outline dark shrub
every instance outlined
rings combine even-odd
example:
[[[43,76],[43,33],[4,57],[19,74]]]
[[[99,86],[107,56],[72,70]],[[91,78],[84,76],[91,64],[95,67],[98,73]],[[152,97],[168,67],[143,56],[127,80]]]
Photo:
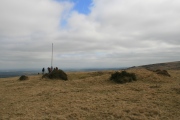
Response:
[[[18,79],[21,81],[30,79],[26,76],[24,75],[23,75]]]
[[[117,83],[122,83],[120,84],[128,82],[136,81],[136,75],[133,73],[129,73],[125,71],[121,71],[123,72],[116,72],[112,74],[111,75],[110,80],[112,80]]]
[[[68,80],[67,75],[64,71],[60,70],[53,70],[52,72],[47,74],[46,72],[45,76],[44,74],[42,78],[56,79],[67,80]]]
[[[41,77],[44,78],[49,78],[48,74],[49,75],[50,74],[46,73]]]
[[[166,71],[168,70],[162,70],[158,69],[153,72],[156,72],[158,74],[159,74],[170,77],[170,74]]]

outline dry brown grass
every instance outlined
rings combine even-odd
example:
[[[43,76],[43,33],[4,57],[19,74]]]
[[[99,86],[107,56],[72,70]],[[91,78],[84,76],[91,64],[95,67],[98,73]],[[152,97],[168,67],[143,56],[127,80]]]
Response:
[[[69,81],[41,79],[41,76],[29,76],[29,80],[25,81],[18,81],[18,77],[10,78],[0,78],[0,119],[4,120],[8,119],[15,120],[47,120],[180,120],[180,71],[168,71],[172,77],[167,77],[159,75],[147,70],[143,69],[132,69],[128,72],[133,72],[137,74],[137,81],[135,82],[123,84],[116,84],[109,80],[112,71],[102,72],[76,72],[68,73]]]

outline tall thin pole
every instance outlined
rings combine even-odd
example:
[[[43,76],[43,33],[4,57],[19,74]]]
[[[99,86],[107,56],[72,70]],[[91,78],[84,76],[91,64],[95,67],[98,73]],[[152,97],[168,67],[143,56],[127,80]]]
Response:
[[[52,44],[52,51],[51,64],[51,68],[53,68],[53,42]]]

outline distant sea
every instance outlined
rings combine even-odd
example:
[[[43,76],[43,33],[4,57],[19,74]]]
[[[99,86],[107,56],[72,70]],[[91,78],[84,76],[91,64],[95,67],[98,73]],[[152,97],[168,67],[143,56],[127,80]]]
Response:
[[[31,75],[37,75],[39,73],[41,74],[42,72],[40,68],[39,70],[37,69],[30,70],[24,69],[25,70],[21,69],[19,70],[0,70],[0,78],[16,77],[19,76],[24,75],[28,75],[26,76]],[[89,68],[85,69],[61,69],[64,70],[66,72],[80,72],[97,71],[112,70],[118,70],[127,69],[125,68]],[[44,71],[47,72],[47,71],[48,70]]]
[[[34,75],[38,74],[39,71],[37,70],[0,70],[0,78],[4,78],[13,77],[24,75]]]

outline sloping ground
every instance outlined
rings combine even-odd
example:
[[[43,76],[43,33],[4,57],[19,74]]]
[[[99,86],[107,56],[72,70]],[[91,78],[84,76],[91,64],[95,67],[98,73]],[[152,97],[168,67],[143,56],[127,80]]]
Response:
[[[8,119],[17,120],[30,120],[34,119],[43,120],[180,120],[180,71],[176,70],[168,71],[172,77],[166,77],[144,69],[132,69],[127,71],[136,73],[137,77],[137,81],[125,84],[116,84],[108,79],[113,71],[101,72],[86,72],[68,73],[68,81],[56,80],[41,79],[41,76],[29,76],[29,80],[25,81],[18,81],[18,77],[12,78],[0,79],[0,120],[10,120]]]
[[[176,61],[176,62],[161,63],[147,65],[139,66],[150,70],[155,70],[159,69],[166,70],[180,70],[180,61]]]

